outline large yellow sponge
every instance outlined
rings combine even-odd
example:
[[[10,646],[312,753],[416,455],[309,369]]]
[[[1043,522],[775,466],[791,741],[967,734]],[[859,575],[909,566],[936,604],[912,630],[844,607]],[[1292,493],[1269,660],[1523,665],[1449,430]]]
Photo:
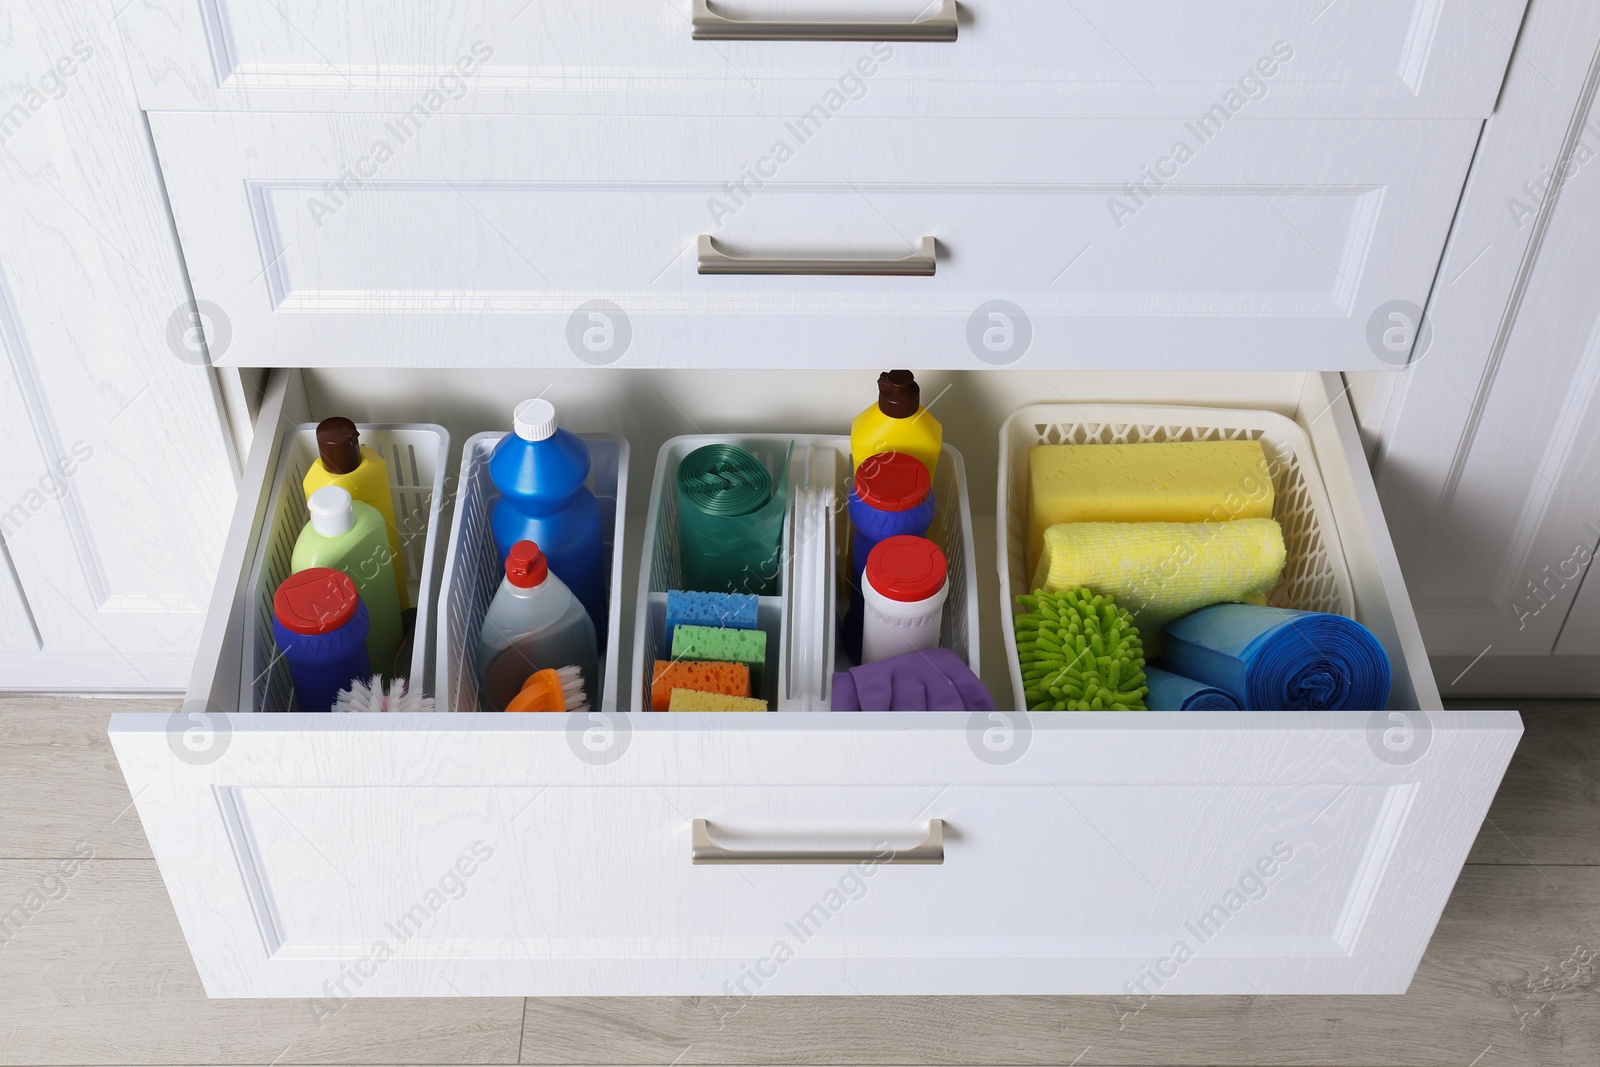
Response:
[[[1194,522],[1273,517],[1274,491],[1264,452],[1257,441],[1207,441],[1124,444],[1038,445],[1029,450],[1030,475],[1028,492],[1029,568],[1037,564],[1046,528],[1064,522]]]
[[[672,688],[667,711],[697,711],[764,712],[768,710],[766,701],[758,698],[742,697],[678,688]]]

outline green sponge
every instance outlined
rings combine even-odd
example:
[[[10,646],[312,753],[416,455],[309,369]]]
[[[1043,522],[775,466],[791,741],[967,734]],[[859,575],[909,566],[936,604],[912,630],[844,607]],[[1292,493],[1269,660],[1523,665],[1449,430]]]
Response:
[[[750,668],[753,688],[759,693],[761,686],[761,675],[766,656],[767,635],[764,631],[723,628],[689,624],[678,624],[674,631],[671,647],[671,657],[675,660],[735,662],[745,664]]]
[[[1014,623],[1026,702],[1029,710],[1145,710],[1146,691],[1142,642],[1128,612],[1116,606],[1112,599],[1081,588],[1060,593],[1042,591],[1016,598],[1028,613],[1015,616]]]

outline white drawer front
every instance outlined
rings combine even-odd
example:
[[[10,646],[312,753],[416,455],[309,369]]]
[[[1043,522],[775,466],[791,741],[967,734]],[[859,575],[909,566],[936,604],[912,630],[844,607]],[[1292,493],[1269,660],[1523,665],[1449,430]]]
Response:
[[[195,293],[231,320],[231,344],[215,357],[237,365],[520,366],[987,366],[1197,369],[1393,369],[1399,355],[1374,341],[1373,325],[1395,301],[1424,305],[1478,130],[1477,122],[1237,121],[1209,135],[1182,121],[839,120],[815,129],[777,120],[597,120],[441,115],[417,129],[385,116],[164,114],[150,116]],[[697,273],[697,239],[706,233],[733,255],[902,258],[931,236],[939,257],[934,277],[711,276]],[[583,350],[584,305],[607,300],[626,317],[626,339],[605,354]],[[1006,301],[1026,323],[994,349],[984,341],[992,301]],[[1194,149],[1180,164],[1176,144]]]
[[[1432,713],[1426,754],[1408,765],[1378,759],[1366,715],[1033,715],[1017,762],[995,765],[978,756],[987,722],[936,714],[633,716],[603,765],[590,762],[571,724],[550,716],[238,717],[220,760],[193,766],[174,758],[164,716],[117,716],[111,734],[209,993],[215,996],[975,993],[1127,993],[1214,993],[1403,992],[1521,730],[1514,713]],[[707,818],[725,847],[904,848],[919,840],[930,817],[947,823],[942,865],[691,865],[690,822]]]
[[[693,40],[690,0],[477,0],[444,6],[417,0],[330,5],[298,0],[145,0],[121,17],[142,102],[147,109],[405,110],[418,101],[431,109],[559,113],[790,115],[805,110],[833,89],[860,115],[1193,116],[1219,104],[1258,117],[1486,117],[1493,106],[1527,0],[1296,0],[1078,0],[964,0],[957,39],[948,43]],[[928,0],[880,0],[864,5],[812,0],[718,0],[714,10],[734,19],[911,21],[937,7]]]

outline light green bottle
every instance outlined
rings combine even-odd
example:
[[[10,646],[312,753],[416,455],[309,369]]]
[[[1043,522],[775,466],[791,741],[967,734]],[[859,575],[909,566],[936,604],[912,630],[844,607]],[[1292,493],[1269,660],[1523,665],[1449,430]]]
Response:
[[[291,560],[291,573],[320,566],[340,570],[352,579],[370,618],[367,645],[371,670],[375,675],[394,676],[393,662],[403,635],[392,551],[385,520],[378,510],[354,499],[347,489],[332,484],[316,490],[306,499],[311,518],[296,541]]]

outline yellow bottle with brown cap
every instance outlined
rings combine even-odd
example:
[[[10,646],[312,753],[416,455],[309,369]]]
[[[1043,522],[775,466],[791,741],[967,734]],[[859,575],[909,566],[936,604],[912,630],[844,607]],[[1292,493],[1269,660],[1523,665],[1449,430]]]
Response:
[[[350,418],[332,417],[321,422],[316,430],[319,458],[312,463],[303,480],[303,491],[307,500],[318,489],[331,485],[346,489],[354,499],[377,510],[385,522],[401,611],[409,606],[405,565],[394,515],[390,483],[385,462],[377,449],[360,444],[358,430]]]
[[[872,455],[887,452],[899,452],[914,456],[926,466],[931,477],[934,473],[942,445],[942,425],[920,405],[920,389],[910,370],[894,370],[882,373],[878,379],[879,401],[853,419],[851,430],[851,448],[853,470]]]

